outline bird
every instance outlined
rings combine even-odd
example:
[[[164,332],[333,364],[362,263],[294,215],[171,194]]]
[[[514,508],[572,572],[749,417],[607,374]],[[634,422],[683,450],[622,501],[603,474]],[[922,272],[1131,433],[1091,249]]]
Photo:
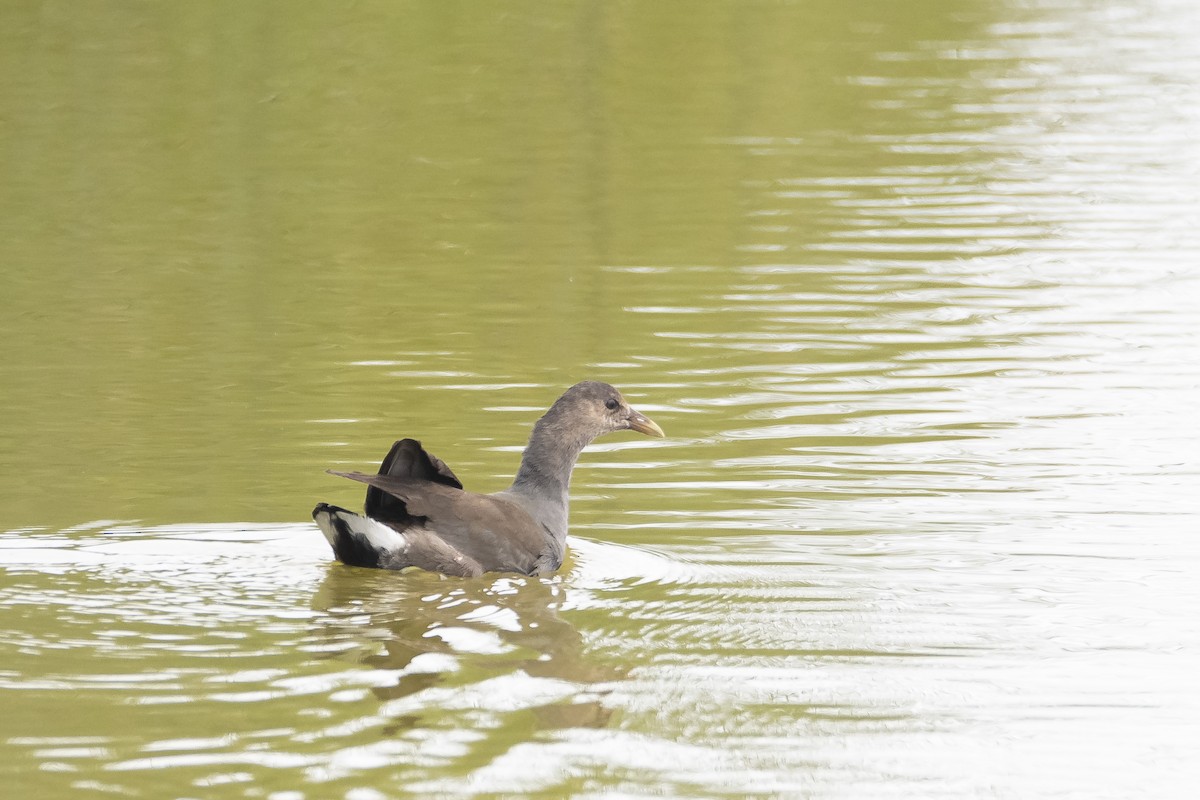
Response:
[[[665,437],[662,427],[630,406],[617,388],[599,381],[583,381],[569,388],[534,425],[512,486],[493,494],[468,492],[452,470],[413,438],[396,440],[376,474],[328,470],[329,474],[368,484],[362,515],[322,502],[313,509],[313,518],[342,564],[400,571],[412,567],[451,576],[473,577],[492,572],[547,575],[561,568],[566,548],[570,478],[580,452],[600,435],[627,430],[654,437]]]

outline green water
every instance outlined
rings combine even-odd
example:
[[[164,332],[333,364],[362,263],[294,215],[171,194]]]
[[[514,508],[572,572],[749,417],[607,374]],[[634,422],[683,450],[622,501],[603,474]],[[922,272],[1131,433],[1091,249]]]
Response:
[[[1184,0],[912,3],[4,3],[0,8],[0,775],[12,797],[347,798],[471,796],[882,797],[1190,797],[1198,772],[1200,625],[1196,407],[1200,393],[1200,12]],[[556,577],[449,580],[338,567],[307,514],[318,499],[357,507],[361,488],[323,470],[372,467],[398,436],[418,437],[476,491],[496,491],[510,482],[531,423],[568,384],[607,379],[667,430],[667,440],[614,435],[589,448],[574,476],[569,561]]]

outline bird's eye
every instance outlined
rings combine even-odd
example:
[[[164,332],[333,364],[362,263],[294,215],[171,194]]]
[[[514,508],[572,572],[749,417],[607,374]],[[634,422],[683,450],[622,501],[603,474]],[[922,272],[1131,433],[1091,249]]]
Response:
[[[610,410],[616,410],[619,404],[615,398],[609,398],[605,403],[606,408]]]

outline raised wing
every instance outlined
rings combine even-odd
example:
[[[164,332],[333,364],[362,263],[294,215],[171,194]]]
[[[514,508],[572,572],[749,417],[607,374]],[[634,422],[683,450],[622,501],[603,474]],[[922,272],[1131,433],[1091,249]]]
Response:
[[[461,482],[444,462],[424,449],[419,441],[407,438],[395,442],[380,466],[378,475],[427,481],[460,489],[464,488]],[[402,500],[374,486],[368,486],[364,507],[365,516],[382,521],[404,523],[410,514]]]

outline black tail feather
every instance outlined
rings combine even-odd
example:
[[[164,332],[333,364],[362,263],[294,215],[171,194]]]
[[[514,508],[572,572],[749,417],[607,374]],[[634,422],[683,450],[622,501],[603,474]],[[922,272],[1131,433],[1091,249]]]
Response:
[[[374,568],[386,568],[385,560],[388,554],[370,541],[367,536],[351,529],[348,519],[358,516],[342,508],[324,503],[320,503],[313,509],[313,517],[324,532],[338,560],[347,565]]]
[[[419,441],[407,438],[395,442],[379,468],[378,475],[425,480],[462,489],[462,484],[446,464],[423,448]],[[368,486],[363,513],[372,519],[407,524],[412,521],[404,501],[373,486]]]

